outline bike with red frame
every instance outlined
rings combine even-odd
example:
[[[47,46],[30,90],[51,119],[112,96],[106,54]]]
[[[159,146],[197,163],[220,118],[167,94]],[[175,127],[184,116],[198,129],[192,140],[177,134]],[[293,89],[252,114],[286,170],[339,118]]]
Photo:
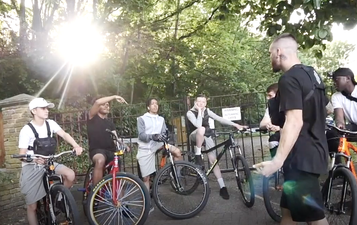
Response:
[[[84,185],[83,204],[89,224],[94,225],[100,225],[109,224],[113,225],[126,224],[140,225],[144,224],[148,216],[151,204],[149,193],[144,183],[136,176],[130,173],[120,172],[119,159],[124,154],[125,146],[120,143],[115,135],[111,133],[116,145],[117,150],[114,154],[114,160],[107,165],[106,164],[105,170],[108,174],[103,177],[103,178],[95,187],[91,188],[93,166],[89,167]]]

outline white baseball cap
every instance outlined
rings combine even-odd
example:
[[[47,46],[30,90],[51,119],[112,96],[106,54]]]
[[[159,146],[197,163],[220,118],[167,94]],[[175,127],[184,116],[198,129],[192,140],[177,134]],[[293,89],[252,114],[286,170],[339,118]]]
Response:
[[[31,111],[32,109],[44,107],[50,108],[54,108],[55,105],[52,103],[48,102],[43,98],[34,98],[29,104],[29,110]]]

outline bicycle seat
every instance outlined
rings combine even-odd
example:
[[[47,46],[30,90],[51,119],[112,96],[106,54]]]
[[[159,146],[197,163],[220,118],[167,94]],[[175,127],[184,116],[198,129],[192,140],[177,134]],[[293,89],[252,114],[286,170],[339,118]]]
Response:
[[[337,131],[341,134],[351,136],[351,135],[356,136],[357,136],[357,131],[352,131],[344,129],[342,129],[330,124],[326,124],[326,125],[330,130],[333,129]]]

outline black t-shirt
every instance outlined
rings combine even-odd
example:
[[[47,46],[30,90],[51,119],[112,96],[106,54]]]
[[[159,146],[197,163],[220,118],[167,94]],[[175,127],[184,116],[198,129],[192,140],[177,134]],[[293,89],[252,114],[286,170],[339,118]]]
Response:
[[[87,121],[87,129],[89,145],[89,151],[96,149],[103,149],[113,151],[115,151],[115,146],[111,135],[105,130],[108,129],[112,131],[115,130],[115,126],[112,122],[107,119],[103,119],[97,115],[96,114],[93,118]]]
[[[280,98],[280,111],[286,112],[290,110],[299,109],[303,110],[303,126],[296,142],[286,160],[284,163],[284,168],[290,168],[312,173],[323,174],[327,172],[328,162],[328,149],[325,131],[325,125],[326,111],[325,107],[327,103],[324,89],[324,85],[320,77],[312,67],[304,67],[309,69],[309,75],[302,67],[302,65],[296,65],[284,73],[279,80],[278,87]],[[314,93],[310,91],[314,89]],[[309,99],[305,97],[310,96]]]

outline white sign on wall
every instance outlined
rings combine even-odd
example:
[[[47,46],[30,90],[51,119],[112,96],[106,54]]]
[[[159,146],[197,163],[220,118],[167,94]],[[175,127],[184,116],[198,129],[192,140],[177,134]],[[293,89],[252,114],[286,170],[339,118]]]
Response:
[[[228,120],[234,121],[239,120],[241,120],[241,112],[240,107],[233,107],[231,108],[222,108],[222,117]]]

